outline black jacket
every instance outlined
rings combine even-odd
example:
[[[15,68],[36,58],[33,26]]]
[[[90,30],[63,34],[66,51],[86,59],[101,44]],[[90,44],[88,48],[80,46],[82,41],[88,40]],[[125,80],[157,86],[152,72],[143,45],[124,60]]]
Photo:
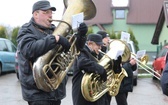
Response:
[[[18,35],[17,39],[18,45],[17,49],[18,51],[18,56],[19,72],[19,76],[22,89],[22,93],[23,97],[26,101],[47,100],[54,100],[63,99],[65,96],[65,86],[66,82],[65,80],[60,84],[59,88],[52,92],[45,92],[37,88],[33,77],[32,68],[30,65],[30,61],[33,64],[36,60],[37,58],[46,53],[57,45],[54,35],[52,35],[53,32],[55,28],[54,24],[51,28],[46,28],[35,23],[33,18],[32,18],[29,23],[24,24],[20,29]],[[44,32],[40,31],[43,30]]]
[[[163,71],[163,73],[161,79],[161,85],[163,93],[164,94],[168,96],[168,62],[167,62],[165,67]]]
[[[132,66],[129,62],[127,62],[123,64],[123,67],[126,71],[128,75],[128,77],[124,77],[122,81],[120,86],[119,93],[130,92],[134,91],[133,90],[133,71],[135,71],[137,66],[137,65]]]
[[[101,98],[94,102],[90,102],[85,100],[81,92],[81,83],[84,73],[81,71],[84,70],[86,72],[91,72],[95,73],[97,69],[98,70],[99,69],[97,65],[98,65],[96,59],[95,61],[94,57],[90,56],[91,52],[87,46],[86,45],[82,51],[81,49],[80,55],[78,57],[75,61],[73,67],[74,70],[72,82],[72,91],[73,105],[108,105],[108,102],[105,97],[107,96],[105,95],[101,97]]]

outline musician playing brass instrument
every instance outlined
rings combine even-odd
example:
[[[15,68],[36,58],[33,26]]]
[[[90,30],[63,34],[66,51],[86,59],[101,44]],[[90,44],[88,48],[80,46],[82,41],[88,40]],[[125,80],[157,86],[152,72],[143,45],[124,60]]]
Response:
[[[109,42],[110,42],[110,38],[108,33],[102,30],[101,30],[96,33],[102,36],[102,42],[104,43],[101,49],[101,52],[102,50],[105,54],[108,50]]]
[[[136,60],[132,58],[129,58],[131,59],[126,62],[122,64],[122,66],[126,71],[128,75],[128,77],[124,77],[121,83],[120,88],[118,93],[115,97],[117,104],[118,105],[127,105],[127,100],[128,92],[132,92],[133,90],[133,71],[136,70],[137,67]],[[101,50],[102,51],[105,53],[108,52],[108,48],[107,50],[109,43],[108,45],[109,39],[107,32],[100,30],[102,31],[99,31],[96,33],[102,35],[103,39],[104,38],[103,42],[105,43]],[[107,93],[107,97],[109,101],[109,105],[111,102],[111,100],[112,96]],[[115,64],[113,65],[118,64],[122,62],[118,59],[119,60],[114,60],[114,62]],[[116,66],[115,68],[118,69]],[[117,71],[115,69],[113,70]],[[118,71],[119,73],[119,70]]]
[[[73,68],[74,69],[72,83],[72,91],[73,105],[108,105],[108,101],[107,100],[106,95],[102,96],[101,98],[94,102],[90,102],[86,100],[83,96],[81,92],[81,84],[82,78],[85,72],[86,73],[96,73],[100,75],[102,80],[106,81],[107,77],[107,76],[106,72],[102,66],[98,64],[96,60],[99,54],[99,51],[97,50],[100,50],[102,45],[103,45],[102,41],[102,37],[100,35],[96,34],[89,34],[87,40],[86,45],[84,47],[80,52],[81,52],[80,54],[74,63]]]
[[[163,71],[161,79],[161,85],[162,91],[164,95],[168,96],[168,53],[166,57],[166,63],[165,61],[166,65]]]
[[[61,100],[64,98],[66,93],[65,88],[67,77],[66,79],[66,76],[57,89],[50,92],[46,92],[38,88],[33,77],[32,66],[36,59],[50,50],[54,48],[58,45],[62,46],[64,52],[66,53],[68,52],[71,45],[70,44],[68,40],[64,37],[60,35],[56,35],[56,36],[52,35],[53,32],[56,27],[52,24],[51,23],[51,22],[53,11],[56,11],[56,8],[50,6],[50,2],[45,0],[35,2],[32,9],[32,15],[33,15],[30,21],[22,26],[19,31],[17,38],[18,45],[17,50],[18,48],[18,54],[19,74],[19,78],[21,85],[23,99],[28,102],[29,105],[59,105],[61,104]],[[80,30],[78,31],[87,31],[87,27],[84,23],[82,26],[81,24],[79,28]],[[84,34],[82,32],[78,32],[78,41],[79,39],[78,44],[82,43],[82,40],[80,40],[80,34]]]
[[[128,105],[127,98],[129,93],[127,92],[132,92],[133,90],[133,70],[134,72],[137,68],[136,60],[133,58],[129,58],[131,59],[122,65],[124,66],[122,66],[126,71],[128,75],[128,77],[124,77],[121,83],[120,87],[119,92],[115,97],[117,104],[118,105]]]

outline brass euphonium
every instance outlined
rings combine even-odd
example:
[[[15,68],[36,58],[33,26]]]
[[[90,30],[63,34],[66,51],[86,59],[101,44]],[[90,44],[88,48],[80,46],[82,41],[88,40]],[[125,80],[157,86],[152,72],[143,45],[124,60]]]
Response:
[[[96,8],[92,0],[73,0],[72,2],[68,2],[65,0],[64,1],[65,4],[66,2],[67,8],[63,16],[62,22],[60,23],[59,24],[55,30],[54,29],[53,35],[61,35],[68,38],[70,43],[71,43],[71,47],[68,53],[64,53],[62,50],[62,46],[59,45],[54,48],[38,58],[33,65],[33,76],[35,81],[38,88],[44,91],[49,92],[54,90],[57,89],[60,84],[66,75],[68,71],[73,63],[76,56],[78,55],[79,51],[77,51],[75,44],[76,40],[76,36],[75,38],[74,35],[69,36],[67,35],[71,33],[67,33],[69,29],[69,25],[70,27],[72,23],[71,21],[72,19],[72,15],[74,15],[83,12],[84,14],[84,19],[86,20],[90,19],[94,17],[96,13]],[[52,21],[54,20],[50,20],[48,21]]]
[[[81,88],[82,94],[84,98],[88,101],[89,101],[93,102],[97,100],[101,97],[107,92],[112,96],[117,94],[120,86],[120,84],[122,80],[127,74],[125,70],[125,69],[122,68],[122,70],[119,74],[115,74],[113,70],[113,61],[116,57],[117,52],[121,50],[124,51],[122,55],[122,62],[126,62],[130,57],[131,55],[130,50],[128,46],[124,41],[118,40],[111,40],[109,48],[111,49],[97,62],[102,66],[103,66],[107,73],[107,81],[104,81],[100,80],[100,75],[93,73],[85,73],[82,79]]]

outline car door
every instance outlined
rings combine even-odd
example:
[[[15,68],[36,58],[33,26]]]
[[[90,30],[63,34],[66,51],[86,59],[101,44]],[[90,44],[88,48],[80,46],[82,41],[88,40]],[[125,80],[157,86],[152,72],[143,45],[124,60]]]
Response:
[[[159,52],[158,56],[155,60],[153,66],[154,66],[154,70],[160,70],[164,69],[165,63],[165,56],[168,50],[166,47],[162,47],[164,48]]]
[[[1,44],[0,49],[0,60],[2,63],[2,71],[8,71],[15,70],[15,57],[16,47],[13,45],[14,44],[7,40],[0,40],[0,46]]]

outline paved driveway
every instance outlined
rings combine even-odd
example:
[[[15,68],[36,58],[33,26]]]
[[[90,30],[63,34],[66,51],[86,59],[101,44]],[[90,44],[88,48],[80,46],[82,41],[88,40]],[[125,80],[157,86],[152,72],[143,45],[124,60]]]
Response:
[[[134,86],[134,91],[131,93],[129,93],[128,100],[129,105],[168,105],[168,97],[164,96],[161,91],[160,85],[159,85],[158,81],[153,81],[152,78],[139,78],[138,80],[138,84],[135,88]],[[16,75],[15,73],[8,73],[10,74],[1,75],[0,78],[0,105],[27,105],[27,104],[22,98],[20,86],[20,82],[17,80]],[[62,100],[62,104],[60,105],[72,105],[72,101],[71,90],[72,85],[71,80],[72,80],[72,76],[70,76],[67,85],[67,96],[66,98]],[[115,98],[112,98],[112,100],[111,105],[116,105]]]

